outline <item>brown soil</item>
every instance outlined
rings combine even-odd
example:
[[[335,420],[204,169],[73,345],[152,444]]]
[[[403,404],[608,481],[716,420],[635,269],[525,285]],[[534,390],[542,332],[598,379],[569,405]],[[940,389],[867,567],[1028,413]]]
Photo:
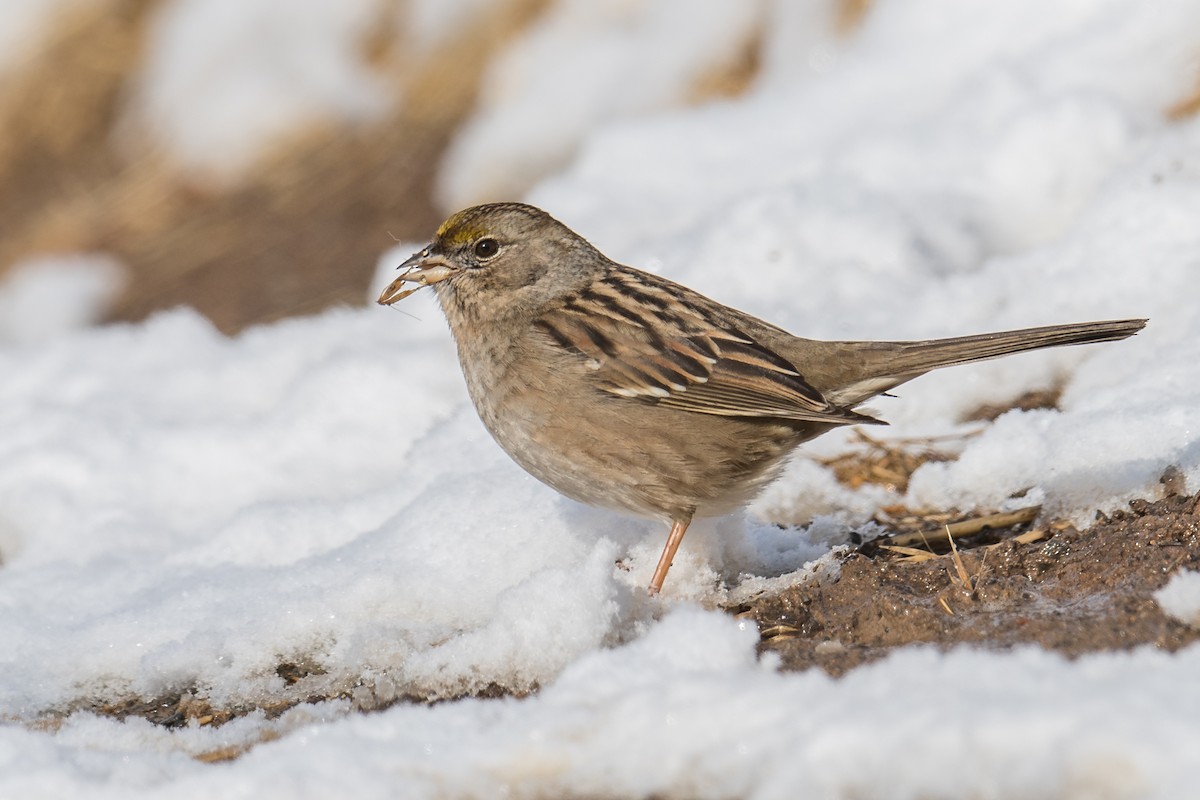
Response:
[[[1152,596],[1177,568],[1200,569],[1200,496],[1169,496],[1156,502],[1139,501],[1081,531],[1070,525],[1025,543],[1009,539],[976,547],[960,541],[957,552],[921,558],[898,556],[875,540],[846,555],[837,579],[797,586],[742,612],[757,621],[763,633],[761,649],[781,655],[784,669],[797,670],[815,666],[835,675],[880,658],[897,647],[924,642],[945,649],[964,644],[989,649],[1006,649],[1019,645],[1035,645],[1073,657],[1090,652],[1148,645],[1172,651],[1200,639],[1200,632],[1164,615]],[[979,541],[997,538],[994,531],[981,532]]]

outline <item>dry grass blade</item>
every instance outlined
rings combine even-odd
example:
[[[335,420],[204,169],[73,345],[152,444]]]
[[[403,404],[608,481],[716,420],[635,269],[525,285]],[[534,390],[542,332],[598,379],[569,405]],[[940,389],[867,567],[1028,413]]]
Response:
[[[1012,540],[1020,544],[1028,544],[1046,538],[1049,534],[1049,530],[1042,528],[1037,528],[1018,535]]]
[[[199,753],[192,756],[195,760],[205,763],[221,763],[235,760],[259,745],[279,739],[281,735],[275,731],[266,731],[255,741],[239,745],[230,745]]]
[[[790,625],[780,623],[764,629],[760,632],[760,638],[764,640],[782,638],[794,637],[801,633],[800,629]]]
[[[947,528],[947,538],[950,545],[952,558],[957,578],[964,590],[969,594],[974,592],[974,588],[971,577],[967,570],[953,537]],[[956,576],[952,575],[952,580]]]
[[[857,429],[853,436],[865,447],[831,458],[823,459],[819,462],[830,468],[839,482],[851,488],[858,488],[866,484],[881,485],[900,494],[905,491],[912,473],[924,463],[954,460],[955,455],[934,446],[935,442],[960,439],[975,435],[978,431],[952,436],[911,438],[886,441],[874,438]]]
[[[889,545],[905,547],[921,543],[926,544],[952,542],[954,538],[961,538],[979,533],[986,529],[1001,529],[1032,522],[1042,510],[1040,505],[1003,513],[991,514],[951,523],[945,523],[937,530],[898,534],[889,540]]]
[[[195,755],[194,759],[203,763],[218,763],[231,761],[236,759],[248,751],[248,747],[238,746],[227,746]]]
[[[881,545],[880,549],[886,550],[890,552],[894,552],[902,556],[901,561],[926,561],[941,557],[930,551],[910,547],[890,545]]]

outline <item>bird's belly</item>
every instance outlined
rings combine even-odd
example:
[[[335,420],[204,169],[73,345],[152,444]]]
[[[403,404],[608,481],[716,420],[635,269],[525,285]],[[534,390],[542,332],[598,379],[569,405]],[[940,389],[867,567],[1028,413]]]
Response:
[[[475,407],[488,430],[505,451],[530,474],[565,495],[580,502],[646,517],[673,517],[690,513],[701,516],[725,514],[745,504],[777,475],[787,455],[799,443],[821,431],[802,431],[795,424],[728,418],[666,408],[635,400],[594,394],[571,403],[561,387],[500,383],[508,390]]]

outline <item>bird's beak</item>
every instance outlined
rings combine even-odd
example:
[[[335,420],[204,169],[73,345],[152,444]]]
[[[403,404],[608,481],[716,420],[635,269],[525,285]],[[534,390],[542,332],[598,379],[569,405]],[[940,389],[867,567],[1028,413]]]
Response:
[[[390,305],[408,296],[422,288],[446,279],[458,271],[439,254],[434,253],[427,247],[409,258],[398,267],[403,272],[384,289],[377,301],[380,305]],[[412,283],[417,285],[408,289],[403,286],[407,283]]]

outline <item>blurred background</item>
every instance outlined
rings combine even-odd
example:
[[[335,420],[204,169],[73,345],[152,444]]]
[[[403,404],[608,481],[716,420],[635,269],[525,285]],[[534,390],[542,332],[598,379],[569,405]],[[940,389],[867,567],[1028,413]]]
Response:
[[[225,332],[338,304],[362,304],[379,255],[397,241],[423,242],[447,212],[481,201],[519,198],[534,182],[566,164],[590,128],[601,122],[737,96],[753,84],[763,56],[763,30],[781,15],[802,13],[814,36],[849,37],[870,9],[867,0],[808,0],[789,12],[765,0],[710,0],[699,15],[688,0],[5,0],[0,11],[0,338],[30,338],[94,321],[138,320],[157,310],[187,303]]]

